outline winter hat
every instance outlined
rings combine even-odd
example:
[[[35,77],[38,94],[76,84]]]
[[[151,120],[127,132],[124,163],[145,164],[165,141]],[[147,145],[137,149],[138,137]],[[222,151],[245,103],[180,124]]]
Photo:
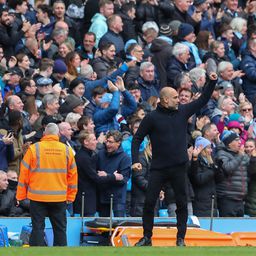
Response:
[[[201,136],[198,136],[195,141],[195,147],[203,146],[203,149],[212,144],[211,143],[208,139],[207,139]]]
[[[239,122],[237,121],[229,121],[227,128],[229,129],[229,130],[233,128],[237,128],[241,130],[239,131],[242,131],[242,128]]]
[[[194,1],[193,5],[196,6],[198,6],[206,2],[206,0],[194,0]]]
[[[227,146],[233,141],[236,139],[239,139],[239,135],[236,133],[228,130],[224,130],[221,136],[221,138],[222,142],[226,145],[224,146]]]
[[[245,122],[245,120],[243,116],[237,113],[234,113],[229,116],[229,121],[237,121],[241,123]]]
[[[105,93],[101,99],[100,102],[100,104],[105,103],[110,103],[112,100],[113,95],[110,93]]]
[[[17,75],[21,77],[23,77],[23,74],[20,68],[16,67],[14,67],[9,69],[8,69],[7,73],[10,73],[12,75]]]
[[[72,91],[73,91],[74,88],[78,86],[78,85],[82,83],[83,85],[83,81],[81,79],[77,78],[73,80],[72,80],[69,86],[69,90]]]
[[[125,43],[124,50],[126,53],[127,51],[127,50],[131,44],[138,44],[138,43],[135,39],[131,39],[129,40]]]
[[[49,85],[53,83],[52,79],[46,77],[42,77],[40,78],[36,81],[36,85],[40,87]]]
[[[178,33],[178,38],[181,39],[182,39],[188,35],[194,32],[194,27],[190,24],[186,23],[182,23],[179,28]]]
[[[159,35],[160,33],[160,35],[164,35],[164,36],[168,37],[172,35],[172,30],[170,26],[171,25],[166,24],[162,24],[160,27]]]
[[[70,111],[68,112],[72,112],[73,109],[80,105],[84,103],[84,101],[80,98],[73,94],[71,94],[67,96],[65,102],[65,103]]]
[[[60,59],[58,59],[54,61],[53,72],[54,73],[58,73],[63,74],[67,72],[67,67],[64,61]]]

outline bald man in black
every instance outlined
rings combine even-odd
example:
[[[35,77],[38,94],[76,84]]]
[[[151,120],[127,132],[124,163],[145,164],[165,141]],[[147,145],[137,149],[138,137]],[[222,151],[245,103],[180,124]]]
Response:
[[[211,73],[209,76],[209,81],[203,91],[202,95],[196,100],[188,104],[179,105],[178,94],[176,90],[170,87],[164,87],[160,93],[160,102],[156,110],[151,112],[143,119],[137,132],[134,136],[132,143],[132,169],[140,171],[142,168],[138,158],[139,152],[139,147],[145,136],[149,136],[152,146],[152,160],[150,172],[150,177],[143,212],[143,222],[144,236],[135,246],[152,246],[151,240],[154,218],[154,210],[155,204],[161,189],[166,182],[170,182],[175,193],[177,209],[176,211],[177,219],[177,238],[176,242],[177,246],[185,246],[184,240],[187,226],[186,226],[188,214],[187,209],[186,181],[188,160],[187,147],[187,126],[189,117],[191,116],[207,103],[211,96],[217,81],[217,74]]]

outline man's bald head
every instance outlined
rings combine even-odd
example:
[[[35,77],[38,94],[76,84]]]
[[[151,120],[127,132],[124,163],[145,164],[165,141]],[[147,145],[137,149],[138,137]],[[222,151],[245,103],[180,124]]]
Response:
[[[160,92],[160,103],[163,107],[171,109],[176,109],[178,108],[179,100],[177,91],[174,88],[170,87],[164,87]]]

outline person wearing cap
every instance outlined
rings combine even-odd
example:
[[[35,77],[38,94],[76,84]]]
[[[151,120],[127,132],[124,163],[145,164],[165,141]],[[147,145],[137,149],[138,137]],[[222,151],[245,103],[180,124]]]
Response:
[[[230,119],[227,127],[228,130],[235,132],[239,135],[241,141],[241,145],[244,145],[246,141],[248,138],[248,134],[247,130],[244,129],[244,125],[240,125],[242,124],[238,121],[230,121]]]
[[[217,203],[220,217],[244,217],[244,200],[247,193],[247,183],[248,181],[247,174],[249,163],[249,156],[244,153],[244,147],[241,147],[241,142],[238,134],[228,130],[223,132],[221,138],[223,145],[219,147],[216,156],[216,162],[220,165],[224,175],[223,174],[224,179],[219,183],[217,185]]]
[[[84,112],[84,108],[90,103],[88,101],[86,102],[82,99],[74,94],[69,94],[65,99],[65,101],[61,104],[60,108],[60,112],[63,117],[66,117],[68,113],[72,112],[80,114],[82,116]]]
[[[198,67],[201,63],[202,65],[202,60],[201,60],[199,55],[199,51],[197,47],[194,43],[196,39],[196,37],[194,31],[194,27],[191,25],[187,23],[182,23],[179,28],[178,34],[177,37],[178,41],[188,46],[190,51],[191,57],[189,61],[193,67],[194,65]],[[193,62],[196,64],[192,64]]]
[[[212,197],[213,195],[216,198],[216,180],[222,179],[222,173],[214,163],[212,156],[212,151],[211,142],[207,139],[200,136],[195,139],[195,146],[192,153],[192,157],[190,169],[190,177],[194,192],[194,200],[192,201],[193,207],[193,215],[200,217],[211,217]],[[217,216],[217,210],[216,201],[215,199],[214,210],[214,216]]]
[[[36,97],[36,103],[38,108],[40,108],[42,105],[42,100],[45,95],[53,93],[53,89],[52,82],[53,82],[50,78],[42,77],[38,79],[36,84],[38,93]]]
[[[67,67],[64,61],[60,59],[58,59],[54,61],[54,62],[51,78],[53,82],[53,85],[58,84],[60,84],[60,87],[63,89],[68,88],[68,82],[66,78],[65,79],[65,75],[67,72]]]
[[[95,112],[93,118],[95,125],[95,130],[97,136],[102,132],[105,133],[110,130],[121,130],[121,121],[125,121],[125,118],[135,112],[137,105],[132,95],[125,89],[123,81],[121,77],[118,77],[114,85],[111,81],[108,81],[108,88],[111,93],[105,93],[100,100],[100,106],[97,107]],[[123,98],[121,107],[120,104],[120,93]],[[122,115],[117,115],[119,110],[120,107],[120,114]]]
[[[12,67],[14,68],[10,68],[7,72],[7,76],[4,76],[9,79],[4,82],[6,82],[4,87],[2,91],[2,95],[3,99],[6,99],[8,96],[17,94],[21,91],[20,84],[20,79],[24,76],[18,67]]]

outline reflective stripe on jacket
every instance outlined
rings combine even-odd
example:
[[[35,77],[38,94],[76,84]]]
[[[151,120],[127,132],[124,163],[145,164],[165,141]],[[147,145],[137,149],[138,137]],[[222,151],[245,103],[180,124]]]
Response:
[[[56,135],[46,135],[41,140],[41,141],[30,146],[25,155],[21,163],[19,181],[17,191],[17,200],[22,200],[27,198],[35,201],[48,202],[53,202],[74,201],[77,191],[77,168],[72,150],[67,146],[59,141],[59,137]]]

